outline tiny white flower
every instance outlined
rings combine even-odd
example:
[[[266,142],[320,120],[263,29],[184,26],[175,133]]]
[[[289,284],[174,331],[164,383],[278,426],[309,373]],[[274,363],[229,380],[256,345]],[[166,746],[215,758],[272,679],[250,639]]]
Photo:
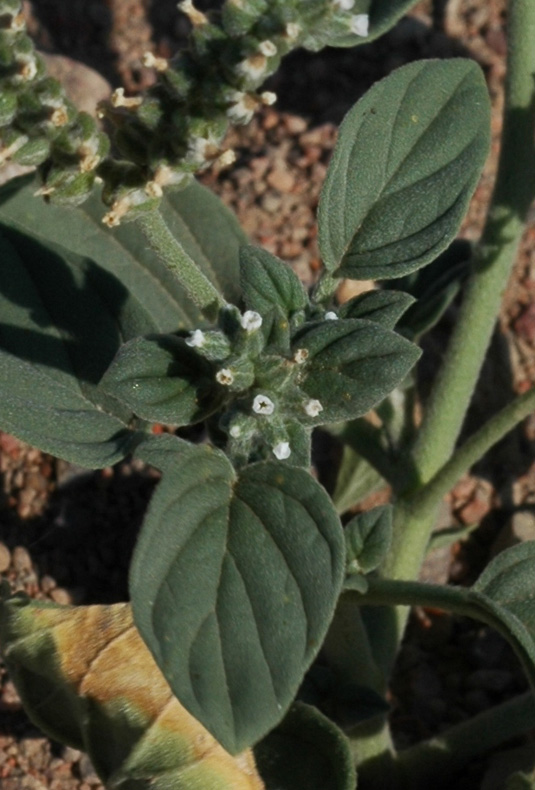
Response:
[[[293,22],[289,22],[286,26],[285,31],[287,37],[291,40],[295,40],[299,35],[301,31],[301,26],[297,23]]]
[[[242,328],[249,332],[255,331],[261,327],[263,321],[262,317],[258,312],[249,310],[245,312],[241,318],[241,324]]]
[[[234,67],[237,74],[243,77],[253,80],[259,80],[267,73],[267,65],[266,56],[259,52],[258,54],[252,55],[241,61]]]
[[[268,397],[264,395],[258,395],[254,397],[253,406],[253,411],[258,414],[269,416],[274,413],[275,405],[272,400]]]
[[[324,319],[327,320],[338,320],[338,315],[333,311],[329,311],[325,313]]]
[[[201,348],[205,343],[205,335],[203,331],[199,329],[192,332],[190,337],[185,341],[187,346]]]
[[[286,460],[291,454],[290,444],[286,441],[281,441],[275,445],[272,449],[273,454],[275,455],[278,460]]]
[[[238,425],[233,425],[230,429],[229,433],[231,437],[236,439],[240,437],[242,433],[241,427]]]
[[[226,114],[230,121],[237,124],[244,123],[249,123],[252,119],[257,102],[248,94],[240,91],[233,91],[229,97],[233,104],[227,109]]]
[[[259,44],[258,48],[261,54],[267,57],[273,57],[277,52],[277,48],[275,44],[270,40],[265,40]]]
[[[338,8],[342,10],[350,10],[354,7],[355,0],[333,0],[333,5]]]
[[[306,349],[297,349],[294,356],[294,361],[298,364],[303,364],[307,359],[309,355],[309,351]]]
[[[154,68],[156,71],[164,73],[168,68],[169,66],[169,61],[165,58],[155,56],[152,52],[148,51],[141,56],[141,61],[143,66],[147,68]]]
[[[146,183],[144,188],[147,195],[152,198],[161,198],[163,195],[163,190],[161,186],[157,181],[151,180]]]
[[[309,399],[304,405],[304,409],[307,415],[311,417],[315,417],[319,415],[323,411],[323,407],[320,401],[316,399]]]
[[[267,106],[271,106],[276,102],[277,98],[277,94],[271,91],[265,91],[260,94],[260,98],[263,104]]]
[[[230,386],[234,380],[234,376],[231,370],[226,368],[222,368],[224,369],[219,370],[216,375],[216,379],[218,383],[224,386]]]
[[[356,14],[358,15],[353,15],[350,21],[350,26],[351,32],[359,36],[364,37],[368,36],[369,28],[369,18],[368,14]]]

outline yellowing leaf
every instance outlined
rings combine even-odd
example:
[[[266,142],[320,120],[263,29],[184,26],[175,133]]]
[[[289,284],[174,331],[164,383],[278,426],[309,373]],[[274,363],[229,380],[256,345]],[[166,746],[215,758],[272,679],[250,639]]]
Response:
[[[98,773],[108,788],[166,790],[263,790],[264,786],[257,772],[252,754],[249,750],[232,757],[195,718],[185,710],[173,694],[134,625],[129,605],[66,607],[30,601],[21,597],[14,597],[0,604],[0,638],[8,667],[30,717],[51,736],[88,752]]]

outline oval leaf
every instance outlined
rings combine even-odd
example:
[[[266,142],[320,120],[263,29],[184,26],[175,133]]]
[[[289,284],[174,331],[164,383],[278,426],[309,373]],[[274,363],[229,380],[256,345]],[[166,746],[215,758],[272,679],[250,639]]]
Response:
[[[344,530],[346,539],[348,571],[353,571],[366,574],[376,569],[382,561],[390,547],[392,536],[392,529],[393,509],[391,505],[383,505],[359,514],[349,521]]]
[[[127,454],[136,435],[129,427],[133,414],[98,386],[98,382],[121,344],[137,334],[151,331],[154,327],[143,307],[119,280],[93,263],[51,243],[46,244],[9,228],[3,228],[0,237],[0,424],[1,428],[42,449],[74,463],[96,468],[115,463]]]
[[[347,739],[336,725],[312,706],[299,702],[294,704],[279,726],[255,747],[255,755],[259,770],[265,783],[266,790],[295,790],[302,788],[312,790],[355,790],[356,778],[354,762]]]
[[[253,755],[247,751],[235,758],[226,752],[175,698],[134,625],[129,605],[66,607],[15,597],[0,604],[0,636],[7,665],[28,714],[34,723],[55,739],[88,752],[100,778],[111,787],[135,788],[140,790],[263,790],[264,786],[256,770]]]
[[[416,346],[397,334],[373,322],[356,319],[340,319],[324,321],[306,325],[294,336],[294,349],[307,349],[308,356],[300,386],[312,398],[320,401],[323,408],[316,421],[320,424],[351,419],[363,415],[390,393],[404,378],[422,353]]]
[[[322,192],[318,214],[320,247],[326,268],[338,276],[358,279],[399,277],[417,269],[436,258],[456,235],[487,154],[490,136],[490,108],[487,90],[481,69],[471,60],[453,59],[448,61],[419,61],[403,67],[374,85],[346,116],[340,128],[339,137]]]
[[[187,345],[183,338],[172,335],[155,335],[133,339],[122,347],[100,384],[104,390],[119,399],[138,416],[150,421],[159,421],[174,425],[182,426],[201,421],[219,408],[222,400],[221,394],[222,388],[216,384],[213,366]]]
[[[43,241],[62,244],[67,250],[90,259],[99,267],[117,277],[125,289],[142,303],[152,319],[156,332],[170,332],[199,325],[205,322],[197,307],[193,305],[175,277],[148,246],[146,239],[134,221],[111,230],[101,223],[104,210],[98,189],[94,190],[90,198],[77,208],[48,205],[33,196],[38,185],[33,178],[24,177],[10,182],[0,190],[0,222]],[[168,191],[162,201],[161,212],[171,231],[187,252],[230,302],[239,300],[239,246],[248,242],[233,213],[210,191],[195,181],[184,190]]]
[[[133,611],[138,628],[179,701],[233,754],[257,741],[281,719],[295,695],[304,674],[319,649],[332,616],[342,582],[344,553],[342,529],[327,494],[305,470],[278,463],[260,463],[243,469],[238,478],[224,454],[205,446],[192,446],[171,436],[149,438],[136,451],[142,459],[163,470],[163,478],[151,503],[134,555],[130,576]]]
[[[286,350],[288,342],[290,322],[294,314],[305,309],[308,304],[308,298],[303,286],[291,268],[281,260],[267,251],[253,246],[245,246],[240,249],[240,279],[243,296],[247,308],[258,312],[263,318],[262,329],[267,340],[279,345]]]
[[[378,323],[386,329],[393,329],[401,317],[416,301],[414,297],[401,291],[387,290],[371,290],[353,298],[342,305],[338,311],[341,318],[353,318],[369,320]]]

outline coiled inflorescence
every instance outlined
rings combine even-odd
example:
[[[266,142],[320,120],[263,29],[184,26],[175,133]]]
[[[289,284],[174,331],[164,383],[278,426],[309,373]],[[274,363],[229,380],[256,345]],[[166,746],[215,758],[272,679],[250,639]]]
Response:
[[[234,153],[221,147],[228,124],[247,124],[258,107],[275,102],[274,93],[258,90],[267,77],[276,70],[282,57],[297,46],[316,51],[327,45],[346,46],[368,34],[368,15],[354,13],[354,0],[226,0],[219,12],[202,13],[188,0],[177,4],[192,24],[188,48],[169,60],[147,53],[143,63],[157,72],[156,82],[142,97],[125,97],[123,89],[115,90],[109,102],[101,103],[100,112],[112,128],[112,143],[87,113],[78,112],[65,96],[58,82],[46,76],[44,64],[26,33],[19,0],[0,0],[0,164],[9,158],[24,164],[38,165],[43,183],[41,192],[54,202],[79,204],[89,195],[97,176],[104,182],[103,199],[109,209],[103,221],[112,226],[157,206],[166,186],[186,187],[194,173],[217,161],[222,166],[233,162]]]

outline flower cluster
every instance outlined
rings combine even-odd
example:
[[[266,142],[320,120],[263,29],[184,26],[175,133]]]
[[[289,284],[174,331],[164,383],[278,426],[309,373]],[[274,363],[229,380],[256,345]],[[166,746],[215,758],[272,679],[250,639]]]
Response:
[[[53,197],[56,202],[75,204],[82,202],[89,194],[95,181],[97,169],[108,153],[109,140],[97,127],[96,123],[88,114],[78,111],[66,97],[59,83],[47,76],[43,60],[35,51],[32,41],[26,34],[24,21],[19,0],[0,0],[0,165],[9,160],[25,165],[41,165],[45,183],[40,193]]]
[[[292,424],[312,425],[323,410],[321,402],[308,396],[300,386],[307,374],[306,363],[309,355],[305,348],[295,348],[286,355],[276,352],[266,344],[262,316],[256,311],[248,310],[242,314],[236,307],[229,305],[221,313],[218,329],[209,330],[193,330],[185,341],[187,345],[213,364],[215,382],[223,389],[225,406],[219,425],[229,437],[228,454],[235,460],[249,461],[251,453],[256,457],[272,454],[279,460],[287,460],[292,454]]]
[[[298,45],[316,51],[327,45],[347,46],[368,35],[368,15],[354,13],[354,0],[225,0],[220,12],[203,13],[189,0],[177,4],[191,23],[189,47],[170,60],[147,53],[143,63],[156,71],[156,82],[143,97],[126,97],[122,88],[115,91],[109,101],[101,104],[100,113],[113,129],[113,157],[108,154],[110,142],[89,116],[77,112],[66,99],[58,83],[45,77],[43,65],[26,33],[19,0],[0,0],[0,19],[9,21],[0,28],[0,160],[10,157],[22,162],[41,165],[42,193],[57,202],[82,202],[89,193],[97,173],[104,183],[102,196],[109,209],[104,220],[110,227],[157,206],[166,186],[185,187],[194,173],[216,162],[223,166],[232,163],[234,154],[222,146],[228,124],[247,124],[258,107],[274,103],[276,95],[258,88],[277,68],[282,57]]]

